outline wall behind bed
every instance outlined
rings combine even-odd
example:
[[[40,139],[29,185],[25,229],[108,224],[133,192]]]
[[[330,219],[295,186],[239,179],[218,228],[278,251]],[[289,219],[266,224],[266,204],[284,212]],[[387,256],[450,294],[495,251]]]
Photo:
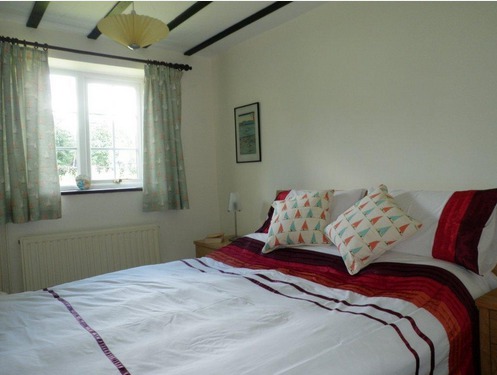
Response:
[[[310,188],[339,188],[369,187],[383,182],[392,188],[443,189],[488,188],[497,186],[497,2],[330,2],[321,6],[296,19],[232,49],[220,58],[217,65],[220,94],[220,200],[223,225],[227,231],[233,229],[233,217],[224,210],[229,191],[239,191],[244,209],[238,216],[240,233],[252,232],[262,222],[276,190],[289,187]],[[233,107],[260,101],[262,148],[262,163],[235,164]]]

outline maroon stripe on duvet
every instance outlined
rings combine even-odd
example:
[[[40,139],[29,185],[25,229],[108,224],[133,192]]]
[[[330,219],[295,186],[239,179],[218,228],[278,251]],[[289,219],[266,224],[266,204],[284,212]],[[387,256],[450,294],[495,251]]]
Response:
[[[383,325],[392,327],[403,342],[406,347],[411,353],[415,360],[415,375],[419,375],[420,365],[420,358],[418,353],[411,345],[398,326],[394,323],[389,323],[384,320],[366,313],[341,309],[337,307],[330,307],[316,301],[306,298],[293,296],[285,294],[258,280],[235,272],[226,271],[211,267],[199,259],[194,259],[199,263],[206,267],[213,269],[221,273],[240,276],[260,287],[272,293],[291,299],[308,302],[313,304],[324,310],[333,311],[354,315],[359,315],[375,321]],[[430,370],[429,374],[433,374],[435,363],[434,352],[435,350],[434,345],[430,338],[425,335],[419,328],[414,320],[410,317],[405,316],[392,310],[383,308],[375,304],[353,304],[347,301],[334,298],[315,293],[312,293],[293,283],[285,281],[272,279],[265,275],[258,273],[257,276],[271,283],[279,283],[288,285],[293,287],[300,292],[324,300],[351,307],[370,307],[383,312],[389,313],[399,318],[403,318],[410,322],[413,329],[421,339],[423,339],[430,348]],[[196,267],[183,259],[184,264],[201,272],[206,272]]]
[[[85,330],[89,332],[96,341],[98,345],[107,358],[111,361],[121,374],[126,375],[131,375],[130,373],[122,363],[110,350],[107,345],[99,334],[91,327],[87,323],[68,301],[58,295],[54,290],[45,288],[43,290],[49,293],[56,299],[64,305],[77,321]]]
[[[380,296],[404,299],[430,312],[445,328],[451,347],[449,355],[449,374],[479,374],[478,315],[478,311],[473,299],[461,281],[450,272],[434,266],[393,263],[373,263],[359,273],[353,276],[348,273],[341,258],[334,255],[299,249],[279,249],[268,254],[260,254],[264,243],[255,239],[244,237],[217,251],[210,253],[208,257],[232,266],[253,269],[271,269],[302,278],[330,287],[348,290],[370,297]]]
[[[415,332],[429,347],[431,352],[431,370],[430,374],[432,373],[435,365],[435,360],[434,356],[435,348],[431,339],[422,332],[413,318],[402,314],[396,311],[379,306],[375,304],[353,304],[346,300],[334,298],[315,293],[310,292],[293,283],[281,280],[275,280],[263,274],[258,274],[258,276],[272,282],[285,284],[293,287],[300,292],[309,295],[339,304],[351,307],[370,307],[375,309],[392,315],[400,319],[404,319],[408,321]],[[416,373],[418,373],[419,367],[419,356],[410,347],[398,329],[397,325],[391,324],[397,331],[402,340],[404,341],[417,360],[417,368]],[[387,324],[386,322],[381,321],[382,323]],[[365,313],[360,315],[366,315]]]
[[[461,265],[475,273],[479,273],[478,262],[478,246],[484,227],[493,211],[497,201],[497,189],[491,189],[489,190],[480,190],[462,191],[453,193],[445,205],[440,217],[436,233],[432,250],[433,257],[455,263]]]
[[[420,358],[418,353],[411,345],[399,328],[395,323],[390,323],[366,313],[354,311],[345,310],[338,308],[334,308],[326,306],[320,303],[306,298],[287,295],[259,281],[244,275],[243,277],[257,285],[273,293],[287,298],[309,302],[325,310],[332,311],[354,315],[359,315],[375,321],[383,325],[392,327],[403,342],[406,347],[411,353],[415,360],[415,375],[419,375],[420,362]],[[434,366],[434,349],[433,344],[430,346],[431,354],[431,368],[429,374],[433,374]],[[368,307],[373,305],[364,305]],[[415,331],[419,333],[419,330]]]

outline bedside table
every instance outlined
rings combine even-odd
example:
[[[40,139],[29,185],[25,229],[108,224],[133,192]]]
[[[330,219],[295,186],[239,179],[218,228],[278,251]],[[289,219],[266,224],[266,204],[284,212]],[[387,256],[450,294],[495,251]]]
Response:
[[[231,241],[229,240],[230,236],[225,236],[222,242],[213,243],[211,242],[205,242],[203,239],[194,241],[196,253],[196,257],[201,257],[205,256],[211,252],[221,248],[229,244]]]
[[[476,305],[478,306],[480,319],[480,342],[481,364],[481,375],[493,375],[497,374],[497,289],[494,289],[476,300]]]

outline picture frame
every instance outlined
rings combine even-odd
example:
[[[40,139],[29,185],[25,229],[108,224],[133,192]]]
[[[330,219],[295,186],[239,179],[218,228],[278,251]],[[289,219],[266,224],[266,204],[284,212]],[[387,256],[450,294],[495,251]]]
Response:
[[[260,116],[259,111],[259,102],[249,104],[234,108],[236,152],[236,162],[238,163],[261,162]]]

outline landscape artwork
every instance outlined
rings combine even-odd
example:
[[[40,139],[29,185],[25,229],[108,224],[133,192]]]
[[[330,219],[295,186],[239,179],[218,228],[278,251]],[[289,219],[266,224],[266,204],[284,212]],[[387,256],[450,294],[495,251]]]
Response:
[[[260,149],[259,118],[259,103],[254,103],[252,104],[235,108],[235,126],[236,138],[237,160],[238,163],[249,162],[256,162],[261,160]]]
[[[255,113],[253,112],[243,114],[239,115],[238,122],[238,131],[240,143],[240,154],[244,155],[256,153],[256,145],[255,122]]]

